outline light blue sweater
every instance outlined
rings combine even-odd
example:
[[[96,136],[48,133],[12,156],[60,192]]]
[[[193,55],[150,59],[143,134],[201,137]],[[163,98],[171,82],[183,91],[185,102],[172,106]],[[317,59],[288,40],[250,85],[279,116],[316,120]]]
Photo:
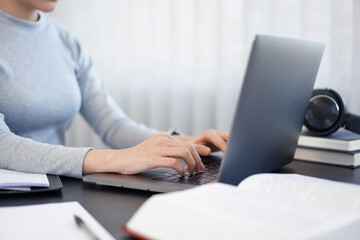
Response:
[[[78,148],[64,147],[64,133],[79,112],[103,140],[107,144],[114,148],[127,148],[135,145],[155,134],[156,131],[136,123],[128,118],[113,100],[95,71],[89,56],[70,32],[63,26],[41,13],[39,22],[30,22],[15,18],[0,10],[0,168],[29,172],[46,173],[81,178],[83,161],[86,154],[91,148]]]

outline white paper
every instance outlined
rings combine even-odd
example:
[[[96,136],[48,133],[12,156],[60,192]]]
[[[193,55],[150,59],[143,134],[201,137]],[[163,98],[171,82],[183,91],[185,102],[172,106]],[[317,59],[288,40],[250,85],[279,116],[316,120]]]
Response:
[[[0,208],[0,224],[1,228],[0,235],[0,239],[35,239],[39,240],[44,239],[48,240],[49,239],[61,240],[68,239],[86,240],[90,239],[88,234],[82,228],[78,227],[74,219],[75,214],[83,219],[83,220],[97,237],[103,240],[110,239],[114,239],[82,206],[77,202],[67,202],[63,203],[45,204],[27,206],[13,207],[4,207]]]
[[[0,169],[0,188],[24,187],[49,187],[49,182],[47,177],[46,174],[29,173],[13,171],[10,170]]]

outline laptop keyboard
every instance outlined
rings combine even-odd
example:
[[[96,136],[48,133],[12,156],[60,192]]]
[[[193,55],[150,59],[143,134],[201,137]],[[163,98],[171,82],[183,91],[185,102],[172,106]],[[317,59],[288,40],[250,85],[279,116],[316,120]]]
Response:
[[[160,176],[158,176],[151,178],[151,180],[162,181],[177,183],[191,184],[196,185],[201,185],[212,181],[217,179],[220,166],[220,161],[216,161],[216,162],[207,163],[207,164],[204,163],[206,168],[205,169],[193,174],[186,173],[185,176],[181,176],[174,170],[172,170]]]

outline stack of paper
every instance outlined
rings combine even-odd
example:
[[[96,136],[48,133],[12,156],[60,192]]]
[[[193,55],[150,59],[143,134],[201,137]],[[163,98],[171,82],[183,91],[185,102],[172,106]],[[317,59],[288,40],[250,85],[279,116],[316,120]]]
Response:
[[[27,173],[8,170],[0,169],[0,189],[13,190],[31,191],[30,187],[49,187],[49,182],[47,177],[46,174]]]

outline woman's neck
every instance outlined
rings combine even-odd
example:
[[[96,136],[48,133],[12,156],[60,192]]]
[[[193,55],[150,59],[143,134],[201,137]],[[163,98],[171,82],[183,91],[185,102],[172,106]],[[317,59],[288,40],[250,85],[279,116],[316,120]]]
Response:
[[[37,9],[35,9],[28,7],[16,0],[0,0],[0,9],[9,14],[13,16],[24,20],[31,21],[37,21],[39,18],[39,14]]]

